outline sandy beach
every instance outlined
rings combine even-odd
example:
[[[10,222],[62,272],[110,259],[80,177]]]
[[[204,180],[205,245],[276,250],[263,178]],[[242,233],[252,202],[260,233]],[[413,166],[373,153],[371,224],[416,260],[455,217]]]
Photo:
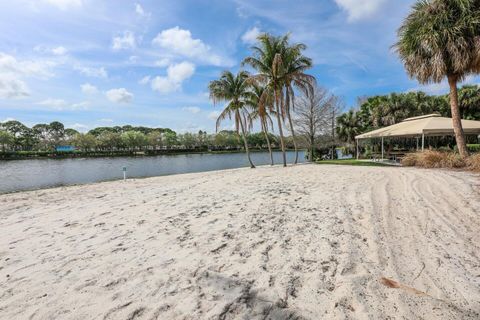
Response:
[[[102,183],[0,195],[0,319],[478,319],[480,315],[480,176],[473,173],[406,168],[300,165],[293,167],[267,167],[231,170]]]

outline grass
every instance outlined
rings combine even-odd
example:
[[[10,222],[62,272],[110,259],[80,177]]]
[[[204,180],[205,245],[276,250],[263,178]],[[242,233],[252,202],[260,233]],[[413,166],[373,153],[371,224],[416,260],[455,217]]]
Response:
[[[384,163],[379,162],[365,161],[353,159],[345,159],[343,160],[326,160],[316,161],[317,164],[321,164],[340,165],[361,166],[392,166],[392,165]]]

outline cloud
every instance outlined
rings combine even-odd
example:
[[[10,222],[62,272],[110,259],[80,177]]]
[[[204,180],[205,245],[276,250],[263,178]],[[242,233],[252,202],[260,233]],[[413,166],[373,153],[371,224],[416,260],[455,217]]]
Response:
[[[195,114],[199,113],[202,110],[198,107],[194,106],[190,107],[183,107],[182,110],[185,111]]]
[[[23,78],[32,77],[42,79],[47,79],[53,76],[53,73],[49,70],[54,64],[50,62],[29,60],[18,60],[13,56],[0,52],[0,97],[9,99],[14,98],[21,98],[29,95],[29,89]]]
[[[89,95],[93,95],[97,93],[98,93],[98,91],[97,87],[94,86],[89,83],[84,83],[86,84],[81,85],[81,91],[85,94]]]
[[[62,111],[63,110],[85,110],[90,104],[91,103],[87,101],[71,104],[62,99],[57,99],[49,98],[47,99],[37,103],[37,105],[45,106],[53,109],[56,110]]]
[[[195,70],[195,65],[189,62],[182,62],[174,65],[170,65],[167,70],[167,77],[162,77],[158,76],[154,78],[151,82],[151,86],[153,90],[157,91],[164,94],[176,91],[180,89],[183,82],[188,79],[194,74]]]
[[[48,3],[62,10],[66,10],[72,8],[77,8],[82,6],[83,2],[82,0],[44,0],[44,2]]]
[[[113,123],[114,122],[113,119],[105,118],[101,118],[103,119],[99,119],[99,122],[109,123]]]
[[[165,67],[169,65],[171,63],[169,59],[167,58],[164,58],[160,59],[154,62],[155,66],[160,67]]]
[[[112,48],[115,50],[130,49],[134,49],[136,46],[136,41],[134,33],[129,31],[125,31],[122,36],[117,36],[113,38],[112,43]]]
[[[89,126],[84,124],[76,123],[74,124],[67,127],[69,127],[76,130],[80,132],[86,132],[88,130]]]
[[[138,3],[135,3],[135,11],[138,16],[143,17],[150,17],[151,15],[150,13],[146,12],[142,6]]]
[[[226,64],[226,61],[219,56],[211,52],[211,48],[199,39],[193,39],[190,30],[180,29],[179,26],[161,31],[153,40],[152,43],[174,54],[194,59],[217,66],[221,66]]]
[[[381,6],[385,3],[386,0],[334,0],[340,8],[347,12],[348,16],[348,21],[352,22],[364,19],[370,17],[379,10]]]
[[[106,96],[109,101],[116,103],[122,103],[126,104],[131,103],[134,97],[134,95],[126,90],[125,88],[119,88],[117,89],[112,89],[106,92]]]
[[[249,29],[241,38],[244,43],[248,44],[252,44],[256,42],[257,42],[257,38],[261,33],[261,31],[256,27],[252,27],[254,28]]]
[[[10,121],[16,121],[16,119],[11,117],[9,117],[5,118],[6,119],[0,121],[0,123],[4,123]]]
[[[29,90],[25,82],[21,80],[11,76],[5,75],[0,75],[0,98],[11,99],[16,98],[20,98],[24,97],[29,96]]]
[[[139,84],[145,85],[146,84],[150,83],[151,78],[150,76],[146,76],[142,78],[139,82]]]
[[[10,55],[0,52],[0,74],[7,74],[19,76],[34,77],[44,79],[52,77],[53,73],[49,70],[54,64],[50,62],[43,61],[23,60],[21,61]]]
[[[215,121],[217,120],[220,114],[220,112],[218,111],[213,111],[209,113],[208,118]]]
[[[98,68],[86,67],[80,66],[76,65],[78,66],[74,66],[74,70],[78,71],[82,74],[88,77],[103,78],[107,78],[108,76],[108,74],[105,68],[104,67]]]
[[[36,52],[37,52],[45,54],[52,54],[57,56],[61,56],[67,54],[68,50],[64,47],[62,46],[52,47],[48,47],[40,45],[36,46],[35,46],[33,50]]]

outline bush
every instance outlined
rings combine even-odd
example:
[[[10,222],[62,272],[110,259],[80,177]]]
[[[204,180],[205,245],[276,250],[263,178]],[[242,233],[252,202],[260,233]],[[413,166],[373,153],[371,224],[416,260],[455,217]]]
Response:
[[[475,153],[480,152],[480,144],[468,144],[467,147],[468,151],[472,153]]]
[[[459,154],[455,152],[443,152],[439,151],[427,150],[428,151],[414,153],[406,155],[401,162],[403,166],[413,166],[425,168],[467,168],[476,171],[480,171],[480,154],[475,154],[466,159],[461,158]]]
[[[469,169],[475,171],[480,172],[480,153],[478,153],[471,155],[467,160],[467,164]]]

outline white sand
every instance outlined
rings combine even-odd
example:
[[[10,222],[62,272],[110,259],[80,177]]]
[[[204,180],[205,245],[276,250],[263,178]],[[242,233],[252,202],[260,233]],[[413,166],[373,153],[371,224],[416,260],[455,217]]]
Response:
[[[471,173],[400,168],[300,165],[284,169],[280,167],[232,170],[103,183],[0,195],[0,319],[397,319],[480,319],[480,177]],[[380,277],[387,277],[427,294],[419,294],[404,288],[393,289],[381,284]]]

